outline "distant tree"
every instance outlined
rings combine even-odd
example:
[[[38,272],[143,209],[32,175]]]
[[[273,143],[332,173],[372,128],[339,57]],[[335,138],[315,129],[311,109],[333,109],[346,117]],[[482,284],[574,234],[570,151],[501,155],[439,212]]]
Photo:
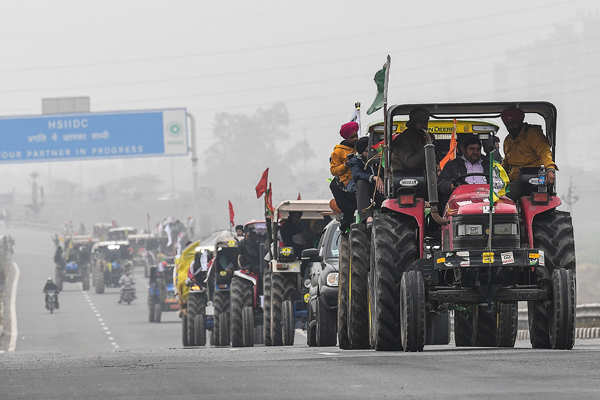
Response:
[[[204,153],[205,172],[203,176],[201,185],[213,188],[217,202],[224,204],[228,200],[233,201],[237,214],[258,217],[259,204],[254,196],[254,187],[266,167],[270,168],[270,179],[273,183],[275,196],[288,191],[296,193],[303,177],[302,168],[306,159],[314,157],[314,153],[306,140],[297,141],[288,130],[289,118],[286,106],[279,102],[268,108],[260,108],[251,115],[224,113],[216,114],[214,128],[214,136],[216,140]]]

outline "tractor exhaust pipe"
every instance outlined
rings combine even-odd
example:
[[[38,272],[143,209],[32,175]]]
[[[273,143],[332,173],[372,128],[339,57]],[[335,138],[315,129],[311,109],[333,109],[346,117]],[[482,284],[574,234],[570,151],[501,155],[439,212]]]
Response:
[[[439,214],[439,202],[437,186],[437,164],[436,160],[435,147],[431,140],[430,136],[426,135],[427,139],[427,143],[424,147],[425,157],[427,185],[428,197],[431,209],[431,216],[438,224],[443,225],[447,224],[449,222]]]

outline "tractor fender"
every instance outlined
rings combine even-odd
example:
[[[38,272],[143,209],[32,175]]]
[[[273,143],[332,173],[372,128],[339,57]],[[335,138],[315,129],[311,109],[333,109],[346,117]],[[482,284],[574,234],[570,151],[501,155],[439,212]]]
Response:
[[[249,281],[255,286],[256,286],[257,280],[256,276],[254,274],[247,272],[243,270],[236,270],[233,275]]]
[[[394,212],[403,214],[414,218],[417,224],[419,232],[418,231],[419,239],[419,246],[420,258],[424,257],[423,252],[424,234],[425,228],[424,203],[424,199],[420,198],[415,198],[415,205],[408,207],[400,207],[397,199],[391,198],[383,201],[382,205],[382,209],[386,209]]]
[[[524,220],[528,238],[529,245],[530,249],[534,247],[533,240],[533,234],[532,227],[533,221],[536,215],[540,214],[549,210],[554,209],[561,205],[562,203],[559,197],[555,196],[550,196],[548,204],[533,204],[530,198],[526,196],[521,198],[521,207],[523,211]]]
[[[246,270],[237,270],[235,271],[234,271],[233,275],[246,280],[252,283],[253,287],[253,307],[257,307],[258,288],[257,283],[257,275],[253,273]]]

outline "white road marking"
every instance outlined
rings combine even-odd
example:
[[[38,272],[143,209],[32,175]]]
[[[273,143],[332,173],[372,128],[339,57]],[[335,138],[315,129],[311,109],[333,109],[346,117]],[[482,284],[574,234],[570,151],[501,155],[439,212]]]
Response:
[[[92,300],[89,296],[87,292],[83,292],[84,297],[88,302],[98,321],[101,327],[104,332],[108,337],[107,337],[114,349],[114,350],[118,350],[119,346],[115,341],[114,337],[111,336],[112,334],[100,314]]]
[[[14,352],[16,348],[16,343],[18,334],[16,306],[16,296],[19,278],[20,274],[20,270],[17,264],[13,262],[13,266],[15,271],[15,274],[13,282],[12,287],[10,302],[11,332],[10,339],[8,349],[9,352]]]
[[[338,355],[338,353],[323,352],[319,352],[321,353],[317,353],[322,355],[333,356]]]

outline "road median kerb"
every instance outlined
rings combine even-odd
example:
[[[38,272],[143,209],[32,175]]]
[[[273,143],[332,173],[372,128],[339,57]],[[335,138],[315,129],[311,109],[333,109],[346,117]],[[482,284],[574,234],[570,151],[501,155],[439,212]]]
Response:
[[[575,333],[575,339],[596,339],[600,338],[600,327],[589,327],[585,328],[576,328]],[[529,340],[529,330],[518,330],[517,340]]]

